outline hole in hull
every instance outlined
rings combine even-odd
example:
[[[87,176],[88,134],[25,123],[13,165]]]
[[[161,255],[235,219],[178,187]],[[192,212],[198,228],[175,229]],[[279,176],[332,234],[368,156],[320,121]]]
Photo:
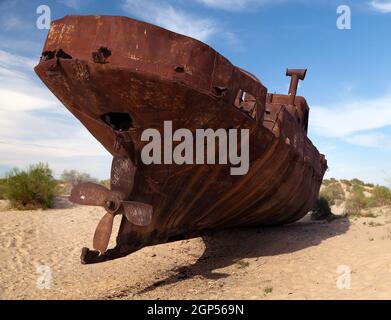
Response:
[[[92,52],[92,57],[94,62],[97,63],[104,64],[108,62],[107,59],[112,55],[111,50],[106,47],[101,47],[97,50],[98,51]]]
[[[61,49],[59,49],[56,54],[57,59],[58,58],[67,59],[72,59],[72,56],[68,54]]]
[[[42,53],[41,59],[44,61],[50,60],[54,58],[55,56],[55,51],[51,51],[47,50]]]
[[[182,66],[177,66],[175,69],[176,72],[179,73],[184,73],[185,72],[185,68]]]
[[[117,131],[127,131],[131,128],[133,128],[133,120],[131,116],[127,113],[115,113],[111,112],[105,114],[101,116],[101,119],[114,130]]]

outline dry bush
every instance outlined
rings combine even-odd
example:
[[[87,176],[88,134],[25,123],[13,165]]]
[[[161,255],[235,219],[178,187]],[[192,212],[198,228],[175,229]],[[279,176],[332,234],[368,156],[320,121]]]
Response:
[[[64,170],[61,176],[61,180],[63,183],[61,192],[65,194],[69,194],[73,187],[80,183],[87,182],[92,182],[96,183],[98,182],[96,178],[91,177],[88,173],[80,172],[76,170]]]
[[[328,201],[329,205],[335,205],[338,200],[343,201],[345,200],[345,194],[343,189],[340,183],[339,182],[335,182],[328,185],[323,188],[320,194],[320,195]]]
[[[360,215],[363,209],[367,208],[368,199],[365,195],[364,193],[364,189],[361,185],[355,184],[354,184],[351,190],[351,193],[345,204],[345,213],[349,215]]]
[[[368,200],[368,207],[376,207],[387,206],[391,205],[391,190],[386,187],[380,186],[375,186],[372,191],[371,190],[372,195]]]

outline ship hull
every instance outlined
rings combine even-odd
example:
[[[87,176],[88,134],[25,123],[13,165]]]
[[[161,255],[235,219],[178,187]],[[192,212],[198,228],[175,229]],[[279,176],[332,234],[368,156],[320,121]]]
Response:
[[[266,114],[267,106],[267,89],[252,75],[234,66],[211,48],[197,41],[142,22],[120,17],[66,17],[53,23],[43,52],[52,52],[60,48],[66,55],[51,59],[42,59],[35,69],[40,78],[68,109],[112,155],[131,158],[137,169],[131,200],[150,204],[153,208],[153,217],[149,226],[136,226],[123,217],[117,238],[117,246],[100,256],[98,252],[83,249],[82,263],[100,262],[124,256],[146,246],[198,236],[211,231],[235,227],[245,227],[291,223],[301,218],[310,211],[317,198],[324,173],[327,167],[326,161],[307,137],[306,131],[300,126],[284,104],[269,104],[274,112]],[[246,128],[250,133],[250,163],[248,173],[242,176],[230,175],[230,165],[181,165],[173,164],[145,165],[140,158],[141,152],[146,143],[140,138],[144,129],[153,128],[164,134],[164,121],[172,121],[173,129],[187,128],[193,132],[201,128],[221,129]],[[254,118],[233,105],[239,88],[252,93],[257,100]],[[111,113],[130,114],[132,121],[131,127],[124,131],[117,130],[104,121],[104,116]],[[105,60],[94,60],[94,51],[101,47],[109,48],[111,55]]]

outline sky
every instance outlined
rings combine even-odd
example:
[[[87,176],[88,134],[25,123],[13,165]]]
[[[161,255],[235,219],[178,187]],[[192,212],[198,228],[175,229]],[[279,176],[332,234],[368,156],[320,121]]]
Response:
[[[74,169],[88,173],[100,179],[108,179],[112,157],[65,108],[41,82],[32,69],[38,62],[48,30],[37,28],[37,8],[41,5],[47,5],[50,9],[52,21],[67,15],[122,15],[153,23],[163,27],[198,39],[211,46],[235,64],[255,74],[271,92],[287,93],[290,79],[285,76],[286,68],[308,68],[307,78],[300,84],[299,94],[305,96],[311,109],[309,136],[320,152],[326,154],[329,166],[326,176],[342,179],[358,178],[368,182],[386,185],[391,174],[391,0],[163,0],[120,0],[116,1],[80,0],[37,1],[33,0],[0,0],[0,176],[13,167],[26,168],[30,164],[42,161],[48,163],[58,177],[64,169]],[[337,8],[342,5],[349,6],[351,14],[351,29],[338,29],[341,13]]]

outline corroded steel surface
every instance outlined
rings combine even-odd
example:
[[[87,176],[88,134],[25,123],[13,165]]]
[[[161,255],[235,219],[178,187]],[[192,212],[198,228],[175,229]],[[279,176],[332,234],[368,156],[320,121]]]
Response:
[[[97,196],[111,215],[124,210],[116,247],[102,254],[83,248],[82,263],[94,263],[125,256],[145,246],[197,236],[206,231],[226,228],[290,223],[303,217],[313,207],[328,163],[307,137],[309,107],[304,98],[296,96],[297,81],[304,78],[305,70],[287,70],[293,79],[289,95],[268,94],[267,90],[255,76],[235,66],[210,47],[198,41],[149,24],[122,17],[96,16],[68,16],[52,23],[44,48],[42,58],[35,70],[44,83],[114,157],[113,170],[116,171],[115,159],[130,159],[135,169],[128,168],[132,176],[131,187],[120,187],[126,184],[127,174],[112,172],[112,189],[116,182],[123,193],[118,201],[104,200],[115,191],[103,191]],[[245,176],[231,176],[228,165],[144,165],[140,160],[141,149],[147,143],[141,141],[141,133],[148,128],[155,128],[162,132],[164,120],[172,120],[174,129],[187,128],[194,132],[197,128],[246,128],[250,130],[250,170]],[[137,203],[135,211],[143,222],[143,205],[152,205],[153,213],[149,225],[138,225],[126,217],[126,201]]]

